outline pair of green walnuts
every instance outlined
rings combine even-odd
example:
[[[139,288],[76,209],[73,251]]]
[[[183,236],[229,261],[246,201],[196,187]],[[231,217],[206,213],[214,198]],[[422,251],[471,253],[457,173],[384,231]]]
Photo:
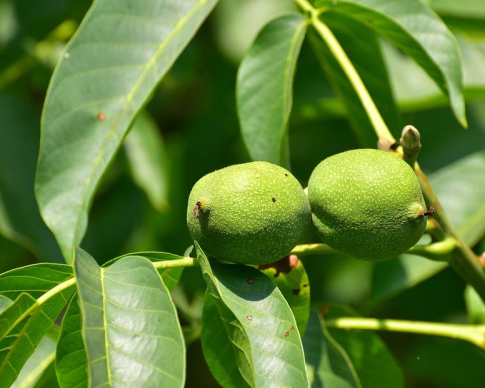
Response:
[[[314,169],[308,184],[308,197],[294,176],[283,168],[266,162],[254,162],[231,166],[211,173],[201,178],[194,186],[189,197],[187,216],[188,228],[192,236],[210,256],[234,262],[249,264],[266,264],[280,259],[289,253],[313,224],[320,239],[334,249],[364,260],[385,260],[397,256],[416,244],[425,231],[427,219],[426,205],[415,173],[401,158],[387,152],[370,149],[360,149],[344,152],[327,158]]]

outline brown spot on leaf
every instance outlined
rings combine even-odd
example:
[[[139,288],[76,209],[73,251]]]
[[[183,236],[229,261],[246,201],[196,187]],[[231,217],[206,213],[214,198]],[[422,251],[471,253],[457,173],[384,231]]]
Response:
[[[285,337],[288,337],[290,333],[289,332],[288,330],[286,333],[285,331]]]
[[[96,117],[97,119],[97,120],[101,121],[105,121],[107,118],[106,114],[103,112],[98,112]]]
[[[324,316],[328,314],[330,310],[330,306],[326,305],[324,305],[319,309],[320,311],[320,313]]]
[[[272,197],[272,202],[275,203],[276,202],[276,198]]]
[[[254,285],[255,280],[252,278],[250,278],[246,280],[248,284],[252,285],[253,283]]]
[[[249,321],[252,321],[253,318],[252,315],[248,315],[247,318]]]
[[[308,284],[303,284],[303,287],[308,287],[310,285]]]
[[[278,261],[272,263],[260,265],[259,266],[258,268],[263,270],[266,269],[273,268],[276,270],[275,277],[278,277],[281,272],[286,273],[288,273],[298,265],[298,257],[295,255],[291,255],[285,257]]]
[[[292,326],[291,325],[290,330],[294,330],[294,326]]]
[[[295,295],[300,295],[298,294],[302,291],[301,290],[300,288],[294,288],[293,290],[292,288],[292,293]]]

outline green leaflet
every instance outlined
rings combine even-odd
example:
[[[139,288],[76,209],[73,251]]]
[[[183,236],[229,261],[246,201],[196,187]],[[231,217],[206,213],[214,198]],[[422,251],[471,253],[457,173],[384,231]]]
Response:
[[[374,31],[358,21],[347,16],[333,12],[329,12],[320,18],[329,26],[359,74],[388,127],[393,132],[401,129],[399,114],[394,101],[387,71],[378,39]],[[345,104],[348,117],[358,140],[363,147],[375,148],[377,143],[377,137],[365,110],[358,96],[348,78],[324,42],[312,30],[309,36],[317,58],[322,67],[327,73],[335,91]]]
[[[145,192],[152,206],[160,212],[166,211],[168,206],[168,159],[162,137],[156,122],[145,110],[137,116],[128,136],[126,137],[125,148],[133,179],[138,186]]]
[[[288,303],[296,320],[301,337],[305,337],[305,332],[309,317],[310,311],[310,283],[306,271],[302,262],[294,256],[285,258],[275,263],[260,266],[259,269],[268,276],[275,283]],[[296,258],[296,262],[291,261]]]
[[[345,351],[335,340],[329,333],[322,318],[317,311],[311,310],[307,332],[303,340],[307,366],[309,370],[312,388],[362,388],[359,378],[349,357]]]
[[[24,305],[18,304],[15,308],[22,307],[21,315],[15,314],[17,318],[13,321],[7,318],[11,323],[6,331],[6,336],[0,340],[0,383],[0,388],[7,388],[15,381],[22,368],[44,336],[51,328],[62,309],[67,303],[74,290],[74,283],[72,277],[72,270],[70,266],[58,264],[36,264],[30,266],[19,268],[0,275],[0,295],[20,301],[26,298],[32,299]],[[12,317],[10,308],[17,305],[14,303],[3,312]],[[49,292],[49,297],[45,294]]]
[[[173,303],[167,290],[155,268],[148,259],[136,256],[127,256],[120,259],[110,266],[102,269],[85,251],[77,248],[74,264],[83,324],[82,332],[86,350],[88,365],[88,387],[92,388],[101,385],[112,386],[118,384],[130,386],[157,387],[182,387],[185,379],[185,348],[181,330]]]
[[[240,65],[237,78],[236,93],[238,113],[243,138],[252,160],[263,160],[277,164],[288,166],[289,162],[285,141],[285,136],[293,99],[292,92],[293,79],[297,60],[306,31],[308,23],[307,19],[302,15],[297,13],[290,13],[279,17],[268,23],[260,32]]]
[[[268,277],[252,267],[241,265],[226,265],[215,263],[210,263],[198,244],[195,242],[198,260],[203,272],[204,278],[208,285],[208,291],[214,299],[228,337],[233,345],[234,355],[239,372],[244,380],[252,387],[265,387],[276,386],[307,387],[309,383],[306,370],[302,345],[295,319],[288,304],[277,287],[272,283]],[[217,370],[210,365],[212,371]]]
[[[96,0],[73,38],[67,46],[64,56],[57,65],[48,90],[41,122],[41,142],[35,186],[37,200],[43,218],[56,237],[65,258],[70,263],[72,259],[72,247],[80,244],[87,226],[89,208],[95,191],[102,176],[122,142],[132,121],[155,87],[185,47],[218,0],[163,0],[154,2],[150,0]]]
[[[88,387],[88,383],[86,350],[84,344],[82,334],[82,319],[77,294],[71,301],[64,315],[56,353],[56,371],[61,388],[68,388],[75,387],[79,388]],[[159,269],[158,271],[167,289],[171,292],[179,280],[184,268],[171,268],[169,269]],[[157,252],[140,252],[126,255],[107,262],[104,266],[110,265],[120,258],[133,255],[145,257],[152,261],[168,260],[173,259],[180,259],[181,257],[173,254]]]
[[[380,34],[387,38],[417,62],[449,97],[451,106],[457,119],[463,126],[467,126],[462,87],[462,63],[457,41],[453,35],[437,15],[428,7],[419,0],[409,0],[396,2],[395,0],[341,0],[337,1],[329,0],[317,0],[314,5],[319,8],[333,10],[343,13],[362,22]]]

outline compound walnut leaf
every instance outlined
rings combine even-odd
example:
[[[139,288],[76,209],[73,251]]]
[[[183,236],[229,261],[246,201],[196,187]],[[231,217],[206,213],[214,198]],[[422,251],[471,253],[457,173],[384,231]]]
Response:
[[[75,36],[67,45],[65,53],[56,68],[47,93],[41,124],[41,142],[35,185],[36,197],[44,220],[55,236],[66,260],[72,261],[72,248],[80,243],[86,230],[89,209],[96,187],[121,144],[134,118],[160,80],[167,72],[218,0],[138,0],[96,0],[87,14]]]
[[[77,283],[79,303],[82,314],[82,331],[86,350],[88,373],[88,387],[124,385],[122,386],[165,387],[183,387],[185,378],[185,346],[175,307],[168,291],[152,263],[144,257],[134,256],[123,257],[107,268],[99,267],[95,260],[85,252],[78,248],[75,255],[74,266]]]

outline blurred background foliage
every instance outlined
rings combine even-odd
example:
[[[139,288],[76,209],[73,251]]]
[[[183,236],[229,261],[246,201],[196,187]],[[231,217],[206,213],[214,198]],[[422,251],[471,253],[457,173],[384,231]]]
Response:
[[[191,242],[186,226],[186,200],[192,185],[204,174],[231,164],[250,161],[240,135],[235,106],[235,83],[238,64],[260,28],[274,17],[296,8],[291,0],[222,0],[218,6],[156,90],[144,113],[136,120],[126,142],[101,183],[91,209],[88,232],[81,246],[101,263],[127,252],[154,250],[182,254]],[[0,0],[0,272],[39,261],[63,262],[53,236],[41,220],[34,196],[33,188],[39,141],[40,116],[50,76],[66,42],[76,30],[90,4],[89,0]],[[421,168],[429,175],[451,216],[460,226],[466,223],[463,213],[485,219],[485,70],[485,2],[481,0],[421,0],[435,8],[458,38],[464,61],[464,77],[469,129],[465,130],[456,122],[445,97],[420,68],[387,42],[381,41],[399,114],[391,131],[398,138],[403,124],[412,124],[421,131],[423,148],[420,159]],[[310,278],[313,306],[332,303],[352,306],[362,314],[378,317],[466,323],[468,319],[464,296],[465,284],[453,271],[420,260],[412,271],[402,266],[402,277],[396,277],[396,263],[377,266],[340,255],[306,258],[304,262]],[[330,155],[361,146],[346,117],[345,107],[336,96],[313,54],[309,43],[305,41],[299,58],[294,88],[294,104],[289,127],[292,171],[304,186],[317,162]],[[441,338],[386,333],[381,335],[402,369],[406,388],[457,388],[482,386],[485,379],[485,353],[470,344]],[[184,324],[188,347],[187,387],[217,386],[204,363],[199,340],[202,299],[205,286],[198,269],[187,268],[173,295]],[[480,253],[485,249],[485,242],[478,232],[470,241]]]

